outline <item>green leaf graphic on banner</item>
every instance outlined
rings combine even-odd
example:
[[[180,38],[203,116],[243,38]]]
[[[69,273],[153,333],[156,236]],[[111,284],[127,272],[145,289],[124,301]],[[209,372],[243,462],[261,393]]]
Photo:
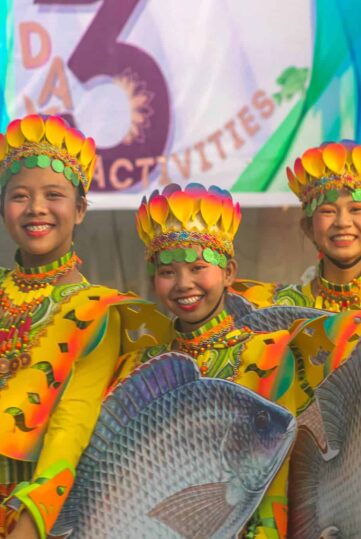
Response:
[[[344,0],[341,4],[336,0],[319,0],[315,2],[316,28],[312,71],[310,83],[304,97],[293,108],[283,122],[254,157],[252,163],[245,169],[231,188],[231,192],[259,192],[267,190],[277,172],[282,165],[305,117],[315,106],[321,96],[335,77],[351,68],[355,71],[359,70],[360,59],[355,57],[356,43],[361,37],[361,25],[355,22],[361,19],[361,3],[354,0]],[[291,72],[286,69],[278,78],[283,80],[285,74],[289,77]],[[358,119],[355,117],[355,133],[358,125]],[[356,72],[356,80],[360,73]],[[335,116],[339,111],[334,111]],[[287,80],[283,84],[287,86]]]

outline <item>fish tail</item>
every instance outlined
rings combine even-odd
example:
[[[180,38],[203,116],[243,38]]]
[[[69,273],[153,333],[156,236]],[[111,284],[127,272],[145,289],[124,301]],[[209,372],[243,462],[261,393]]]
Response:
[[[318,511],[317,502],[318,489],[321,475],[323,462],[320,450],[309,431],[305,429],[301,429],[298,435],[294,450],[291,456],[291,468],[289,482],[289,510],[288,537],[292,537],[292,539],[317,539],[321,531],[318,524],[317,515]]]

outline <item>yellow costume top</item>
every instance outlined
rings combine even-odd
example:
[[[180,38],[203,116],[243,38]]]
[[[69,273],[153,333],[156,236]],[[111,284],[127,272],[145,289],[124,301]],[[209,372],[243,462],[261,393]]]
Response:
[[[236,327],[236,313],[224,311],[196,331],[189,333],[181,333],[175,330],[175,336],[171,343],[165,346],[157,346],[131,354],[134,367],[163,352],[175,349],[190,354],[196,361],[204,376],[228,379],[247,387],[277,403],[284,406],[297,416],[313,402],[314,390],[330,372],[336,368],[349,354],[356,343],[361,330],[361,313],[349,312],[334,316],[324,316],[310,320],[298,320],[289,331],[281,330],[272,332],[256,333],[245,327]],[[287,529],[287,487],[289,464],[287,459],[268,490],[257,512],[243,533],[245,538],[281,539],[286,537]],[[126,374],[119,368],[118,379],[122,379]]]
[[[84,278],[81,283],[55,286],[49,284],[29,286],[23,282],[16,271],[0,269],[0,477],[2,495],[10,494],[6,505],[15,510],[25,506],[31,512],[42,538],[50,530],[73,483],[77,463],[88,442],[97,419],[102,399],[120,354],[169,338],[167,319],[155,311],[152,305],[131,294],[123,295],[106,287],[89,284]],[[1,526],[9,530],[18,512],[7,511]]]
[[[285,285],[277,283],[271,283],[242,279],[238,279],[234,284],[232,288],[235,293],[239,294],[249,301],[257,308],[262,308],[274,305],[308,307],[335,312],[339,312],[351,309],[359,309],[361,306],[361,278],[354,279],[349,283],[341,285],[327,281],[322,275],[322,264],[320,264],[317,277],[312,281],[304,285],[293,284]]]

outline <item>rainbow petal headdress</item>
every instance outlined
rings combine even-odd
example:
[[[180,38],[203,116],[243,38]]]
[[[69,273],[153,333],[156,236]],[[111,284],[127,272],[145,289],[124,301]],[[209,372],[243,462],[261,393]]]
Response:
[[[166,187],[161,194],[156,190],[150,195],[148,203],[144,198],[136,215],[137,229],[140,237],[146,246],[146,258],[151,261],[155,253],[161,253],[163,263],[168,263],[173,260],[190,262],[194,261],[193,245],[200,245],[204,248],[203,258],[208,262],[225,267],[226,261],[226,256],[234,256],[233,240],[241,220],[241,211],[238,203],[234,204],[229,192],[214,186],[207,189],[199,183],[190,183],[183,191],[178,184],[171,184]]]
[[[294,173],[290,168],[286,168],[290,188],[300,199],[307,216],[312,216],[316,208],[324,203],[336,201],[342,189],[349,190],[353,200],[361,201],[361,146],[352,141],[343,141],[339,143],[327,143],[317,148],[308,149],[301,157],[296,159],[294,166]]]
[[[7,184],[12,175],[18,173],[23,167],[30,168],[38,167],[42,168],[51,167],[55,172],[62,173],[76,188],[81,182],[84,192],[88,191],[92,177],[96,158],[95,151],[95,143],[93,139],[84,137],[79,131],[69,126],[60,116],[44,116],[33,114],[13,121],[8,125],[6,134],[0,134],[0,188]]]

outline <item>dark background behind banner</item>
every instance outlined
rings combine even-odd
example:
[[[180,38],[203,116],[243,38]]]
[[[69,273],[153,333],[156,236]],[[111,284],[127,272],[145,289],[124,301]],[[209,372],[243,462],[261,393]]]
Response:
[[[316,254],[315,249],[300,229],[301,210],[297,208],[244,208],[241,226],[235,240],[236,257],[239,265],[238,275],[244,278],[287,283],[300,281],[300,277],[308,266],[316,263]],[[84,262],[82,270],[86,277],[93,283],[100,283],[126,291],[131,290],[151,299],[155,299],[151,289],[151,284],[145,269],[143,245],[136,234],[134,211],[120,210],[116,211],[89,211],[85,221],[76,232],[75,241],[77,252]],[[15,247],[9,238],[1,221],[0,228],[0,243],[1,265],[12,267]]]

